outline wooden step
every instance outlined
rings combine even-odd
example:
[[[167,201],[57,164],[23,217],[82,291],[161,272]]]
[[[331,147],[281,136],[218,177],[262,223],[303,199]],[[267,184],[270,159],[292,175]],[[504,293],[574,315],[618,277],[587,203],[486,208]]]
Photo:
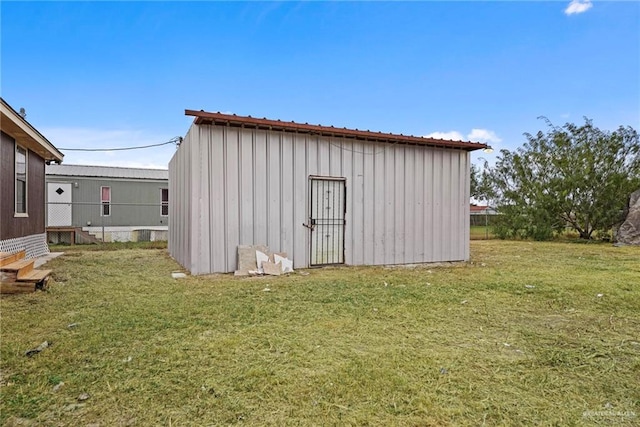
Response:
[[[13,262],[0,267],[0,270],[7,273],[16,273],[16,279],[19,280],[24,276],[28,274],[33,271],[34,267],[35,259],[22,259]]]
[[[52,270],[35,270],[35,269],[30,272],[24,276],[18,277],[18,282],[30,282],[32,283],[39,282],[47,278],[50,274]]]
[[[0,282],[0,294],[6,294],[29,293],[34,292],[37,288],[38,284],[30,282],[12,282],[8,283],[4,282]]]
[[[25,259],[26,254],[24,250],[20,251],[13,253],[0,252],[0,267],[10,264],[21,259]]]

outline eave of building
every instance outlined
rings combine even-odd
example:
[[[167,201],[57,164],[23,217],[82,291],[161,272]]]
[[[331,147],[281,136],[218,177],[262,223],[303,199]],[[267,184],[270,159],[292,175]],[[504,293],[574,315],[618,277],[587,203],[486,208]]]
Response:
[[[365,130],[338,128],[331,126],[313,125],[306,123],[286,122],[279,120],[233,115],[216,112],[210,112],[191,110],[185,110],[185,115],[194,117],[194,123],[198,125],[217,125],[235,127],[250,127],[259,129],[310,134],[332,137],[338,137],[394,144],[405,144],[457,149],[472,151],[491,148],[486,144],[467,141],[458,141],[379,132]]]
[[[16,140],[18,144],[36,153],[46,161],[49,162],[53,161],[58,163],[62,162],[64,155],[49,141],[10,106],[4,99],[0,98],[0,118],[1,130]]]

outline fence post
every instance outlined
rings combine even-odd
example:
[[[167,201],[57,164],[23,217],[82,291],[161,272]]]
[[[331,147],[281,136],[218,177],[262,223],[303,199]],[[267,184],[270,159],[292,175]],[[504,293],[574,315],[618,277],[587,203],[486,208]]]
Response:
[[[485,232],[486,240],[490,239],[489,238],[488,231],[488,209],[485,209]]]

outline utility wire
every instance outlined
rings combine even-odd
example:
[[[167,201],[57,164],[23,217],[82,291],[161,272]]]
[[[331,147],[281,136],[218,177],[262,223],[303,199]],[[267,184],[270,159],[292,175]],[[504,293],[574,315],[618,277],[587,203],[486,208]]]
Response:
[[[161,146],[169,144],[173,144],[177,143],[179,145],[182,141],[182,137],[175,137],[170,140],[164,143],[154,144],[142,146],[129,147],[111,148],[98,148],[94,149],[78,148],[59,148],[59,150],[68,151],[76,151],[95,152],[118,151],[122,151],[148,148]]]

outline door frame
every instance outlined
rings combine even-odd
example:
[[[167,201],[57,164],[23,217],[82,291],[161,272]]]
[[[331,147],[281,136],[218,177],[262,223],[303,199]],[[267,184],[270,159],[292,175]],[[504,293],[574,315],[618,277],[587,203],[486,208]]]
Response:
[[[308,218],[309,240],[309,261],[308,265],[311,267],[320,267],[334,265],[344,265],[346,262],[346,250],[345,246],[346,240],[346,224],[347,202],[347,177],[326,176],[316,175],[310,175],[309,178]],[[340,233],[341,239],[341,250],[339,254],[339,262],[318,263],[314,263],[313,252],[314,232],[317,232],[315,220],[312,216],[314,211],[313,208],[314,198],[313,181],[337,181],[342,182],[343,196],[342,205],[343,205],[341,222],[342,221]]]

